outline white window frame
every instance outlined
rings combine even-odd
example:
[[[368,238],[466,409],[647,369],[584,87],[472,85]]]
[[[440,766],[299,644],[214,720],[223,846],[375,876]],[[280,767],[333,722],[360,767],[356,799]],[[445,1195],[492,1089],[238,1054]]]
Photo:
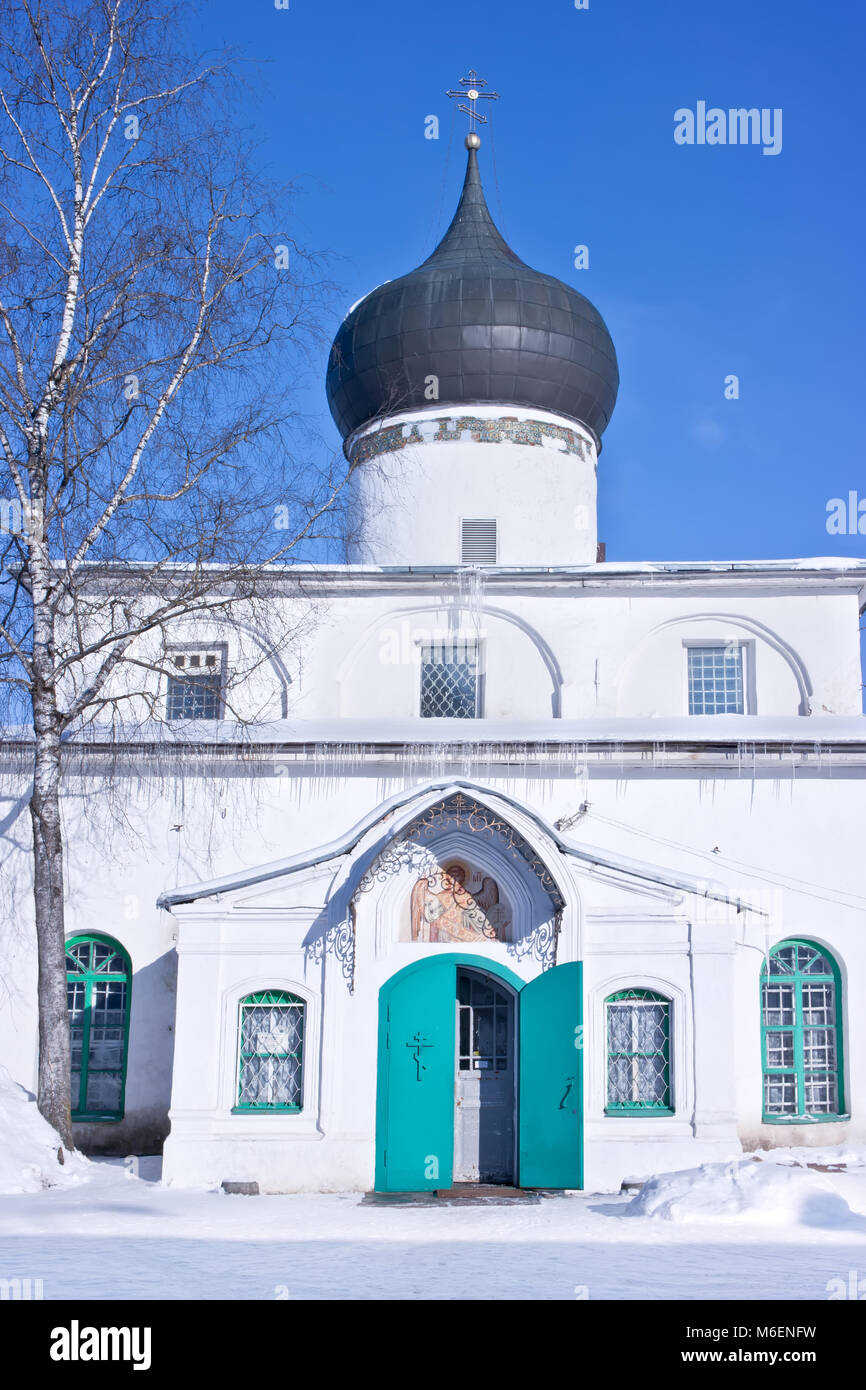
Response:
[[[714,648],[736,646],[741,653],[743,694],[743,715],[755,714],[757,707],[756,693],[754,641],[736,636],[721,636],[702,638],[689,638],[683,640],[682,674],[683,696],[683,709],[686,715],[699,720],[714,717],[743,717],[730,715],[722,716],[710,716],[691,713],[689,695],[689,650],[696,648]]]
[[[664,978],[641,972],[635,959],[636,968],[601,978],[589,988],[585,1016],[584,1053],[586,1061],[585,1086],[585,1112],[588,1136],[627,1138],[636,1140],[656,1137],[693,1139],[693,1131],[690,1118],[695,1107],[695,1072],[694,1021],[687,975],[681,970]],[[607,1015],[606,1002],[610,995],[626,989],[646,989],[663,995],[670,1003],[671,1032],[669,1053],[672,1114],[651,1113],[607,1113]]]
[[[300,962],[298,972],[293,978],[279,971],[255,974],[235,982],[223,992],[220,1024],[218,1093],[216,1112],[208,1111],[218,1123],[220,1137],[245,1138],[286,1137],[315,1140],[325,1137],[321,1125],[321,993],[298,981],[304,970]],[[239,1021],[241,1001],[249,995],[264,990],[284,990],[301,998],[305,1004],[305,1047],[302,1086],[304,1106],[301,1111],[259,1110],[242,1111],[235,1109],[239,1075],[240,1033]]]

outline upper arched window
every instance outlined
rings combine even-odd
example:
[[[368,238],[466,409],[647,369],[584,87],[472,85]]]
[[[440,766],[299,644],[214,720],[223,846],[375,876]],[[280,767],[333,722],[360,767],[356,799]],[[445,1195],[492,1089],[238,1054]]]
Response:
[[[840,1117],[844,1110],[839,968],[829,952],[806,940],[787,940],[774,947],[764,965],[762,979],[763,1119],[770,1122],[827,1119]]]
[[[673,1113],[670,1066],[670,1001],[660,994],[644,989],[625,989],[610,996],[606,999],[608,1080],[606,1109],[608,1113]]]
[[[66,944],[67,992],[71,1048],[71,1106],[73,1120],[117,1120],[123,1117],[129,1022],[131,971],[129,958],[118,942],[101,935],[72,937]]]
[[[305,1000],[283,990],[265,990],[248,995],[240,1001],[238,1083],[236,1110],[300,1111],[303,1106],[303,1055],[305,1012]]]

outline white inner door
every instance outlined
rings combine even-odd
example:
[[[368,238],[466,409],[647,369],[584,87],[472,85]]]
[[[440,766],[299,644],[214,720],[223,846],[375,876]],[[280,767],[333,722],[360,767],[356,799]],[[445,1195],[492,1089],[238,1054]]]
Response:
[[[454,1182],[514,1182],[514,1119],[516,1078],[515,1059],[515,995],[486,975],[469,969],[457,971],[457,996]]]

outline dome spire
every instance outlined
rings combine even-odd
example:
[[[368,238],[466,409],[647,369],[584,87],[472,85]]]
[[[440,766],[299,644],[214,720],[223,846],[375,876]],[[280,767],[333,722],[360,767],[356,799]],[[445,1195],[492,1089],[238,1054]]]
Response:
[[[525,263],[511,250],[494,223],[485,199],[477,157],[477,147],[470,144],[467,136],[468,158],[463,188],[455,214],[442,239],[423,265],[451,264],[479,259],[486,260],[503,260],[514,266],[521,266]]]

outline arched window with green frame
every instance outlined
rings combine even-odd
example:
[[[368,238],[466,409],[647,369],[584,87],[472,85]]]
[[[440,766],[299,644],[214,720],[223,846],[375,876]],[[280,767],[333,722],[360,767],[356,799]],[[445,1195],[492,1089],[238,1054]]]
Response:
[[[78,1121],[107,1121],[123,1119],[125,1087],[128,1047],[131,968],[129,956],[116,940],[100,934],[75,936],[66,943],[67,993],[71,1048],[71,1097],[72,1119]]]
[[[619,991],[605,1000],[607,1035],[607,1114],[673,1114],[670,1058],[671,1005],[669,999],[651,990],[634,988]]]
[[[257,1111],[300,1112],[303,1106],[303,1053],[306,1004],[304,1000],[284,990],[262,990],[240,999],[239,1013],[238,1082],[236,1112]]]
[[[765,1122],[827,1121],[844,1116],[841,1002],[841,980],[837,963],[826,949],[806,940],[786,940],[773,947],[763,967],[761,984],[763,1081],[763,1118]]]

